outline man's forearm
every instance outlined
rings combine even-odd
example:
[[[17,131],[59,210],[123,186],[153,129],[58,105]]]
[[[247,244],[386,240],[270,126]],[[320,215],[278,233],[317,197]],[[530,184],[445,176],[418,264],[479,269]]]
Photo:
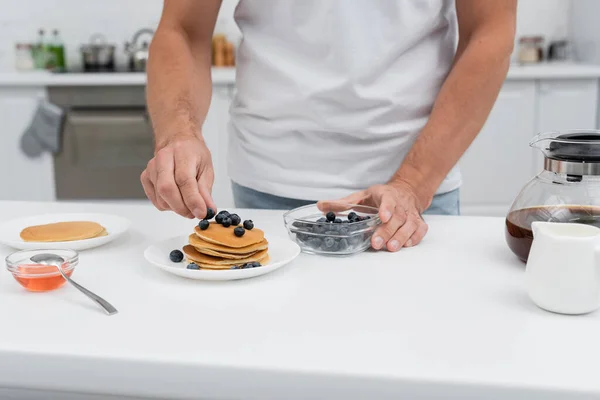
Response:
[[[201,136],[201,128],[209,108],[212,92],[210,44],[201,42],[194,44],[182,29],[164,28],[158,30],[151,46],[148,67],[147,102],[155,134],[156,149],[160,149],[167,143],[177,137],[183,137],[192,135]]]
[[[428,207],[438,187],[472,142],[483,126],[496,99],[507,73],[512,49],[512,41],[499,41],[490,35],[481,37],[475,36],[464,45],[462,49],[459,47],[454,65],[440,91],[429,119],[401,166],[389,183],[404,182],[409,184],[415,191],[421,203],[422,211]]]

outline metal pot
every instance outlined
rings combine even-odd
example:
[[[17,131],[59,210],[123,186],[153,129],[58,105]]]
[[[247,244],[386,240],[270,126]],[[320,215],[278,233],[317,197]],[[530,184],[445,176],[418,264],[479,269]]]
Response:
[[[125,42],[125,52],[129,57],[129,69],[133,72],[145,72],[149,54],[149,41],[144,41],[140,45],[139,40],[142,35],[148,35],[151,40],[154,34],[154,30],[148,28],[144,28],[137,31],[134,35],[131,42]]]
[[[84,71],[89,72],[111,72],[115,71],[115,52],[116,46],[111,44],[106,44],[106,40],[104,36],[100,34],[95,34],[90,39],[90,44],[84,45],[81,46],[80,51],[81,52]]]

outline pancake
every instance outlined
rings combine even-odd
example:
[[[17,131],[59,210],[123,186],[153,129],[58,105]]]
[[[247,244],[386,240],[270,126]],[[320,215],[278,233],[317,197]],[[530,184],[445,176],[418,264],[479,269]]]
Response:
[[[209,249],[202,248],[198,248],[194,247],[199,253],[215,257],[227,259],[232,259],[236,260],[243,259],[247,258],[257,253],[257,251],[248,253],[240,254],[232,254],[224,253]]]
[[[96,238],[106,236],[108,235],[108,231],[107,233],[106,229],[104,229],[97,235],[93,237]]]
[[[268,249],[268,241],[264,239],[258,243],[253,244],[249,246],[237,248],[233,248],[222,245],[209,242],[205,241],[201,239],[195,234],[191,234],[189,237],[189,243],[194,247],[201,252],[200,249],[205,250],[209,250],[233,255],[254,253],[260,250]]]
[[[249,257],[242,259],[226,259],[219,257],[210,256],[199,252],[191,245],[187,245],[183,247],[183,251],[188,260],[200,266],[207,266],[215,268],[222,266],[240,265],[245,263],[257,261],[259,262],[265,258],[268,255],[267,250],[262,250]]]
[[[105,228],[101,225],[95,222],[85,221],[72,221],[70,222],[61,222],[27,227],[21,231],[20,235],[21,239],[27,242],[60,242],[82,240],[102,236],[107,234]]]
[[[213,221],[210,224],[209,228],[205,230],[201,230],[197,225],[195,228],[195,234],[203,241],[221,245],[230,248],[240,248],[247,247],[254,244],[260,243],[264,238],[264,232],[257,228],[250,230],[246,230],[244,235],[241,237],[236,237],[233,231],[236,226],[225,227]]]
[[[201,269],[204,270],[229,270],[233,267],[230,265],[225,266],[221,266],[209,265],[210,264],[204,265],[200,265],[198,264]],[[259,261],[261,263],[261,267],[263,265],[267,265],[270,260],[269,256],[267,255],[266,257]],[[194,262],[192,261],[188,259],[188,262]],[[240,265],[242,264],[244,263],[240,263]]]

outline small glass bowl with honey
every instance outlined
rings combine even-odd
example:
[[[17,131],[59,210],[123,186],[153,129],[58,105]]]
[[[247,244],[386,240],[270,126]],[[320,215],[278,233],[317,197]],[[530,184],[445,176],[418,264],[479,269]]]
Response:
[[[73,250],[46,249],[44,250],[26,250],[13,253],[6,257],[6,265],[9,272],[11,272],[16,281],[28,291],[37,292],[44,292],[57,289],[64,285],[66,281],[62,276],[55,265],[47,265],[34,262],[30,258],[40,254],[52,254],[60,256],[65,260],[60,267],[66,276],[70,277],[78,263],[79,259],[78,253]]]

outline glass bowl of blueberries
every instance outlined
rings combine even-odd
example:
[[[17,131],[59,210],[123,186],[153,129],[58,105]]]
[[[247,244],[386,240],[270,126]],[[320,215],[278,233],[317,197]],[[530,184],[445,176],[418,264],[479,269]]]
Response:
[[[319,208],[316,204],[312,204],[294,209],[284,214],[284,222],[290,238],[300,245],[303,252],[307,253],[331,256],[348,256],[362,252],[370,248],[370,240],[377,226],[381,224],[377,208],[367,206],[336,203],[327,203]]]

